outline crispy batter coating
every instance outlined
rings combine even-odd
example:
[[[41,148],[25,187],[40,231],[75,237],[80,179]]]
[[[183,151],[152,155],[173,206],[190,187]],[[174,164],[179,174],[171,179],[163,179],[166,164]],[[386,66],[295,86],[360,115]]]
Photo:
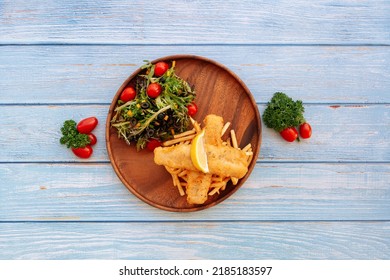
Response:
[[[211,184],[211,182],[212,174],[205,174],[201,172],[197,171],[189,171],[188,174],[188,178],[186,191],[187,195],[187,202],[191,204],[202,204],[207,200],[208,196],[209,188]]]
[[[213,145],[206,145],[205,147],[208,159],[209,173],[219,175],[225,177],[231,177],[242,178],[247,172],[248,166],[246,153],[242,151],[229,146],[222,146],[218,147]],[[181,144],[176,146],[166,147],[159,147],[154,150],[154,160],[156,164],[167,166],[173,168],[182,168],[188,170],[197,171],[191,160],[190,152],[191,146],[189,145]]]
[[[193,164],[191,158],[191,145],[182,143],[174,146],[164,147],[159,147],[154,150],[154,160],[156,164],[165,166],[170,168],[187,170],[187,184],[186,191],[188,204],[203,204],[207,199],[211,184],[213,175],[217,175],[226,178],[230,177],[237,180],[245,176],[248,170],[249,163],[245,152],[236,148],[230,146],[224,145],[221,136],[224,124],[223,118],[215,115],[209,115],[204,119],[205,127],[205,148],[208,161],[209,173],[205,174],[197,170]]]
[[[211,114],[206,116],[204,120],[205,126],[205,137],[204,135],[205,143],[208,144],[218,146],[222,146],[222,142],[221,136],[224,123],[223,118],[219,116]]]

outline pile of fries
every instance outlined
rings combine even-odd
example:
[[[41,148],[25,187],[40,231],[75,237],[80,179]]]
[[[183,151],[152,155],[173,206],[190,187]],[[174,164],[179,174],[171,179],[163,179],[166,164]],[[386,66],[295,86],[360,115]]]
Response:
[[[207,200],[207,196],[212,196],[225,190],[230,180],[234,186],[238,183],[239,178],[228,176],[223,176],[216,174],[203,174],[211,177],[210,184],[209,183],[206,197],[199,201],[199,199],[192,199],[188,196],[187,201],[192,204],[200,204]],[[227,132],[231,124],[230,121],[224,124],[220,137],[222,141],[222,146],[229,146],[235,148],[233,149],[241,150],[246,158],[246,167],[249,165],[253,158],[253,151],[250,143],[243,148],[238,147],[236,135],[235,131],[232,128],[229,135],[225,141],[222,139]],[[173,184],[178,190],[181,196],[184,196],[186,193],[185,189],[187,188],[189,178],[188,177],[191,171],[185,168],[176,168],[165,165],[166,170],[172,175]],[[178,145],[191,145],[192,140],[202,129],[199,123],[192,119],[193,129],[180,134],[175,135],[173,139],[167,141],[162,144],[163,147],[170,147]],[[187,189],[187,195],[190,196],[190,195]]]

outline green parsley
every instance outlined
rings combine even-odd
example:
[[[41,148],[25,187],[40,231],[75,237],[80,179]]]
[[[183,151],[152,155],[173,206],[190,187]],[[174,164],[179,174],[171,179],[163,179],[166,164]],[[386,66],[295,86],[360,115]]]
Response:
[[[284,93],[280,92],[276,92],[273,96],[270,102],[268,102],[267,106],[263,114],[263,120],[265,124],[268,128],[272,128],[279,132],[287,128],[292,127],[297,127],[301,124],[305,122],[303,114],[304,112],[304,108],[301,100],[295,101]]]
[[[86,146],[86,145],[90,144],[90,140],[87,134],[82,134],[78,132],[76,122],[73,120],[66,120],[63,125],[61,129],[62,135],[63,135],[60,139],[60,143],[67,146],[67,148],[81,148]]]

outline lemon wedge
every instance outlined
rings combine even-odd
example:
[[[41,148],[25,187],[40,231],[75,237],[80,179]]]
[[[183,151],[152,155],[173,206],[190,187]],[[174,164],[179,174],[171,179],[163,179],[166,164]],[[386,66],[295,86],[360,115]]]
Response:
[[[196,168],[200,171],[204,173],[208,173],[209,171],[208,165],[207,156],[204,143],[204,137],[205,131],[203,130],[192,140],[191,147],[191,158],[192,162]]]

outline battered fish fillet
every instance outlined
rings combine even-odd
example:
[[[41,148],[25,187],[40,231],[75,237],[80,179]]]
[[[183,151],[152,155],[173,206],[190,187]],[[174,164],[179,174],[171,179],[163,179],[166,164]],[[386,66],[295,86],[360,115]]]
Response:
[[[229,146],[222,146],[218,147],[213,145],[205,145],[208,161],[209,173],[219,175],[225,177],[235,177],[239,179],[246,175],[248,169],[248,164],[246,154],[242,151]],[[176,168],[182,168],[188,170],[197,171],[191,160],[190,152],[191,146],[189,145],[183,144],[169,147],[159,147],[154,150],[154,160],[156,164]]]
[[[207,200],[208,196],[209,188],[211,184],[212,176],[212,174],[205,174],[201,172],[197,171],[189,171],[188,174],[188,178],[186,190],[187,196],[187,202],[191,204],[202,204]]]
[[[221,146],[219,147],[211,145],[206,145],[206,150],[208,162],[210,173],[215,174],[226,177],[234,177],[239,179],[245,176],[248,170],[248,163],[246,154],[242,151],[229,146]]]
[[[223,142],[221,137],[222,131],[224,124],[223,118],[219,116],[211,114],[206,116],[204,120],[205,126],[205,134],[204,138],[205,140],[205,144],[208,144],[218,146],[222,146],[222,142]]]
[[[187,170],[187,185],[186,190],[187,198],[187,202],[191,204],[202,204],[207,200],[213,174],[225,177],[234,177],[238,179],[242,178],[248,171],[247,155],[242,151],[229,146],[222,146],[223,142],[221,136],[224,122],[222,117],[214,115],[209,115],[204,118],[205,128],[205,133],[204,137],[205,143],[205,148],[208,160],[209,173],[206,174],[197,170],[193,164],[191,158],[191,145],[183,144],[167,147],[159,147],[154,150],[154,160],[156,164],[174,168],[178,168]]]

